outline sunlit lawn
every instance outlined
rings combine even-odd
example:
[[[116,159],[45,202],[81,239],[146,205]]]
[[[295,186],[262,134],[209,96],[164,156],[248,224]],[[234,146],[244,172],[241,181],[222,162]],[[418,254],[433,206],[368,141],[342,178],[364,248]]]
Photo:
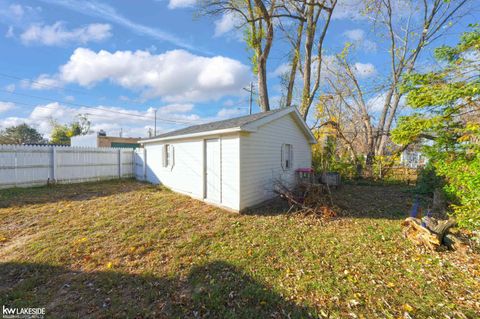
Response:
[[[452,253],[432,254],[422,253],[402,238],[400,224],[410,205],[410,195],[400,186],[345,186],[335,194],[343,208],[352,214],[326,222],[310,217],[289,214],[277,207],[264,208],[245,214],[228,212],[158,187],[127,180],[119,181],[0,191],[0,304],[19,307],[46,307],[47,317],[109,318],[116,317],[145,318],[161,317],[250,318],[326,317],[337,318],[409,318],[475,318],[480,316],[480,290],[479,273],[450,262]]]

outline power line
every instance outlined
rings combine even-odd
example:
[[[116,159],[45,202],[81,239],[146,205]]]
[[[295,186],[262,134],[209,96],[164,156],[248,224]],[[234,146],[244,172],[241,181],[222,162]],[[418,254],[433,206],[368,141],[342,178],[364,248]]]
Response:
[[[146,118],[151,120],[155,117],[143,115],[125,112],[108,109],[77,103],[54,99],[28,94],[16,92],[0,89],[1,92],[27,97],[39,99],[52,102],[58,102],[69,105],[86,108],[100,111],[105,112],[109,112],[119,114],[126,116],[130,116],[142,118]],[[196,124],[199,122],[193,121],[186,121],[171,119],[162,118],[157,120],[167,122],[178,124]]]
[[[11,94],[54,102],[101,111],[104,112],[109,112],[123,115],[124,116],[129,116],[154,120],[154,125],[155,127],[157,118],[156,113],[154,116],[150,116],[119,111],[83,104],[71,102],[34,95],[16,92],[9,90],[4,90],[0,89],[0,91]],[[84,91],[77,90],[55,85],[44,83],[42,82],[24,78],[18,76],[0,72],[0,77],[2,77],[35,83],[37,85],[57,89],[64,91],[69,91],[96,98],[99,98],[99,96],[92,95]],[[198,124],[203,122],[199,121],[188,121],[164,118],[158,118],[159,121],[178,124]],[[252,109],[253,95],[257,95],[253,87],[253,83],[250,83],[250,90],[244,89],[250,93],[249,105],[250,113],[251,115]],[[27,105],[37,107],[41,106],[26,103],[14,102],[14,103]],[[89,113],[89,115],[94,116],[102,117],[101,115]],[[239,106],[242,108],[247,108],[243,106]],[[155,113],[158,111],[155,108]]]
[[[131,113],[127,113],[125,112],[101,108],[77,103],[64,101],[55,99],[28,94],[16,92],[0,89],[0,91],[11,94],[27,97],[39,99],[52,102],[61,102],[61,103],[75,106],[98,110],[115,113],[131,116],[141,117],[153,119],[153,117],[150,117],[143,115]]]
[[[55,108],[46,106],[45,104],[44,106],[32,104],[30,103],[20,102],[13,100],[6,99],[2,99],[3,101],[8,102],[9,102],[21,105],[30,106],[37,108],[47,109],[52,110],[58,110]],[[92,117],[107,118],[111,119],[113,117],[104,114],[88,113],[85,114]],[[54,116],[50,117],[37,117],[35,118],[42,119],[52,119],[53,117]]]
[[[151,117],[143,115],[136,114],[119,111],[112,110],[76,103],[53,99],[31,95],[18,93],[12,91],[6,90],[1,90],[1,91],[12,94],[22,95],[28,97],[42,99],[47,101],[58,102],[71,105],[76,106],[94,109],[100,110],[104,112],[111,112],[128,116],[143,117],[151,119],[155,119],[155,117]],[[92,95],[84,91],[77,90],[54,85],[48,84],[33,80],[23,78],[18,76],[0,72],[0,76],[4,77],[23,81],[27,81],[45,87],[53,88],[78,93],[95,98],[99,98],[98,96]],[[179,124],[198,124],[198,121],[186,121],[171,119],[167,119],[159,119],[159,121],[168,122]]]
[[[248,92],[249,92],[249,113],[251,116],[252,112],[252,106],[254,90],[253,87],[253,82],[250,82],[250,86],[248,90],[248,88],[244,88],[242,89]]]
[[[37,81],[20,77],[15,75],[7,74],[0,71],[0,76],[2,77],[14,79],[22,81],[27,81],[45,87],[57,89],[64,91],[69,91],[81,94],[85,96],[89,96],[95,98],[101,98],[98,96],[92,95],[85,90],[81,90],[83,91],[63,87],[44,83]],[[192,122],[185,121],[175,120],[171,120],[172,122],[180,124],[194,124],[197,122],[191,121]],[[80,106],[87,107],[86,105],[80,105],[73,103],[62,102],[62,103]],[[103,111],[107,110],[96,107],[98,108],[95,109],[99,109]],[[132,116],[141,116],[136,114],[132,114]],[[13,93],[13,91],[8,91],[8,93]],[[127,114],[126,112],[122,112],[122,114]],[[141,104],[135,103],[136,106]],[[49,100],[57,102],[57,100]],[[111,110],[107,111],[113,112],[115,112]],[[118,110],[116,113],[120,113]],[[150,118],[154,120],[154,117]],[[36,97],[39,98],[41,97]],[[168,120],[163,120],[166,121]],[[156,121],[155,124],[156,126]]]
[[[85,95],[89,95],[92,96],[85,90],[78,90],[54,85],[43,83],[42,82],[24,78],[21,77],[0,72],[1,77],[13,79],[21,81],[26,81],[45,87],[53,88],[62,90],[67,91],[69,91]]]

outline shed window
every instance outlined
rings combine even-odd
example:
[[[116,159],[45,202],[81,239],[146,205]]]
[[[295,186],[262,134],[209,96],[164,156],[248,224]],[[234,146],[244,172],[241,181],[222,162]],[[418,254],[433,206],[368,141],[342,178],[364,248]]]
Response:
[[[163,148],[163,166],[165,167],[169,167],[173,166],[173,146],[169,144],[165,144]]]
[[[293,148],[291,144],[283,144],[282,147],[282,166],[284,170],[287,170],[292,168],[293,166]]]

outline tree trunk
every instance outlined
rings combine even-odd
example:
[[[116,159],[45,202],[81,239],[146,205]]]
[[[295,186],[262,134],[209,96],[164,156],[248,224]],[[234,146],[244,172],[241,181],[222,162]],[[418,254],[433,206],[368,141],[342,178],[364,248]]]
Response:
[[[258,85],[260,105],[263,111],[265,112],[270,110],[267,82],[267,61],[273,41],[274,31],[273,24],[271,18],[271,16],[275,7],[275,0],[272,0],[270,6],[270,10],[267,10],[263,1],[259,0],[255,0],[255,7],[259,10],[264,21],[266,29],[265,32],[265,43],[262,50],[262,44],[263,28],[259,27],[260,39],[257,38],[256,44],[257,64]],[[259,21],[261,27],[263,22]]]
[[[293,98],[293,92],[298,64],[300,57],[300,50],[302,37],[304,26],[304,22],[300,20],[297,30],[297,37],[294,46],[293,52],[294,56],[292,58],[291,68],[289,76],[289,80],[287,89],[286,104],[287,107],[291,106]]]
[[[377,155],[381,156],[384,154],[385,148],[393,121],[397,112],[398,106],[400,101],[401,95],[396,92],[393,95],[393,102],[391,103],[390,110],[389,114],[384,127],[383,129],[383,133],[384,134],[380,135],[380,138],[377,150]]]
[[[374,153],[378,153],[379,145],[380,145],[380,141],[384,133],[384,127],[388,112],[389,112],[394,89],[394,85],[392,85],[390,89],[387,92],[387,93],[383,108],[379,121],[377,128],[377,133],[375,137],[375,144],[376,152]]]
[[[259,103],[261,108],[263,112],[269,111],[270,109],[268,93],[267,80],[266,64],[266,60],[259,58],[257,64],[257,69],[258,85]]]
[[[315,9],[313,5],[309,5],[307,11],[307,23],[305,39],[305,55],[303,77],[303,82],[302,101],[300,113],[305,117],[306,111],[308,107],[310,98],[311,80],[312,56],[313,42],[315,34],[315,29],[316,25],[314,22],[314,11]]]

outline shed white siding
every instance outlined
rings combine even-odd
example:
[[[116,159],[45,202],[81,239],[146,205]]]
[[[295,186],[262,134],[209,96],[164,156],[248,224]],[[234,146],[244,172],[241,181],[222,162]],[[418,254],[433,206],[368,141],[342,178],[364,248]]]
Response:
[[[276,180],[292,185],[295,181],[295,169],[312,166],[311,144],[316,142],[314,137],[295,108],[286,108],[268,112],[194,126],[161,135],[143,142],[146,156],[136,156],[146,159],[142,166],[146,176],[146,180],[158,184],[162,184],[174,190],[208,202],[239,211],[270,199],[275,196],[274,189]],[[171,146],[173,155],[173,165],[164,168],[164,147],[167,143]]]
[[[146,145],[147,163],[147,180],[156,184],[162,184],[176,191],[188,194],[195,197],[203,197],[203,179],[202,174],[203,160],[202,156],[203,152],[203,145],[202,140],[179,140],[167,143],[173,147],[173,164],[166,167],[163,166],[163,147],[165,143],[154,143]]]
[[[240,141],[239,134],[235,134],[234,136],[222,136],[220,140],[221,142],[221,196],[222,200],[221,204],[236,210],[240,210],[240,168]]]
[[[275,196],[273,192],[274,182],[278,179],[285,183],[293,183],[295,180],[295,170],[298,168],[311,167],[312,156],[311,153],[311,147],[303,131],[297,123],[292,113],[264,125],[259,128],[257,132],[249,133],[242,133],[240,140],[240,153],[241,157],[240,172],[240,210],[250,206],[258,204]],[[282,167],[281,158],[282,146],[285,144],[291,144],[293,148],[293,159],[292,168],[285,170]]]
[[[205,139],[213,137],[173,140],[166,142],[149,143],[145,145],[146,153],[146,180],[155,184],[162,184],[175,191],[186,194],[198,199],[204,199],[205,192],[204,159],[204,155]],[[239,164],[239,133],[232,135],[227,135],[215,136],[220,142],[221,179],[220,200],[217,204],[239,211],[239,191],[240,187]],[[163,145],[168,144],[173,147],[173,165],[168,167],[163,167]]]

